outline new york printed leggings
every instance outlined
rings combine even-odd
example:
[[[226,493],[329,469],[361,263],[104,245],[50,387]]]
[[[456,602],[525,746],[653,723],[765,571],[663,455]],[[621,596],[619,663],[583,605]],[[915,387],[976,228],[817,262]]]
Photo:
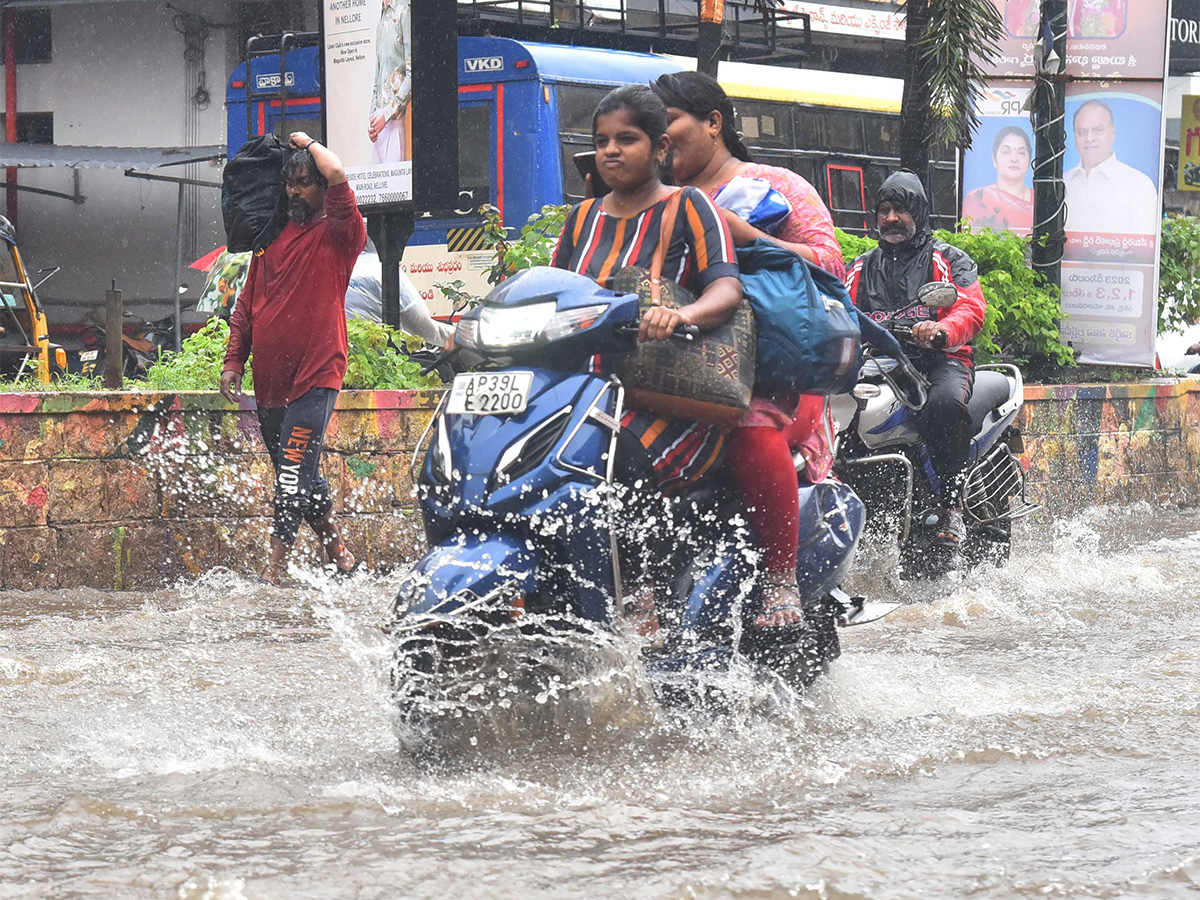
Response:
[[[271,535],[290,547],[294,544],[301,521],[307,521],[315,528],[333,507],[330,487],[320,472],[320,461],[325,433],[337,399],[338,391],[330,388],[313,388],[287,406],[280,408],[260,408],[257,413],[261,432],[275,471],[273,500],[274,514]]]

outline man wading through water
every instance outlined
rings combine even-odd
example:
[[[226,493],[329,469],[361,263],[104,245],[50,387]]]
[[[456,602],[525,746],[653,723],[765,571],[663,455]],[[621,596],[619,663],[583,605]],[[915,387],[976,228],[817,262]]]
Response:
[[[355,557],[346,549],[334,517],[330,487],[319,471],[323,439],[347,368],[346,291],[354,263],[366,243],[366,228],[340,160],[330,150],[301,131],[290,135],[293,150],[282,167],[288,200],[288,223],[266,251],[255,257],[232,318],[229,343],[220,380],[220,391],[230,402],[239,402],[245,361],[254,352],[254,388],[261,432],[275,469],[270,557],[260,577],[266,582],[278,585],[286,570],[287,557],[303,519],[318,535],[329,561],[343,574],[355,568]]]

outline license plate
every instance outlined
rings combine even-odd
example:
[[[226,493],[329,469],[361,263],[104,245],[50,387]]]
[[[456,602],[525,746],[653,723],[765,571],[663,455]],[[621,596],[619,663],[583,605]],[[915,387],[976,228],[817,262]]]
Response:
[[[513,414],[523,412],[526,408],[534,373],[505,371],[494,373],[464,373],[455,377],[446,409],[447,413],[454,414]]]
[[[89,362],[97,360],[99,350],[88,350],[86,351],[80,351],[79,358],[81,362]]]

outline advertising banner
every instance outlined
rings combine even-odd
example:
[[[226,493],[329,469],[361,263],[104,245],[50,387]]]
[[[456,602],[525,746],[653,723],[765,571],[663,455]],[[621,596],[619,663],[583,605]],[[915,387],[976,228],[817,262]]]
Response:
[[[843,34],[869,38],[903,41],[906,36],[904,14],[891,9],[873,10],[830,3],[805,0],[782,0],[781,9],[786,12],[807,13],[810,17],[811,31],[833,34]],[[784,27],[800,27],[798,21]]]
[[[962,217],[969,220],[973,229],[1008,230],[1025,236],[1033,233],[1034,199],[1032,181],[1033,133],[1028,114],[1022,110],[1032,87],[1029,82],[997,81],[985,85],[978,109],[981,124],[974,137],[972,147],[964,154],[962,187],[963,193]]]
[[[1164,78],[1166,51],[1165,30],[1169,0],[1068,0],[1067,73],[1077,77],[1096,78]],[[989,73],[996,77],[1031,76],[1033,71],[1033,50],[1038,34],[1041,0],[995,0],[1004,20],[1005,36],[1001,43],[1001,54]]]
[[[410,0],[323,0],[325,113],[327,144],[341,159],[360,206],[372,206],[412,202],[411,124],[412,74]]]
[[[1182,100],[1178,177],[1177,189],[1181,191],[1200,191],[1200,95],[1185,95]]]
[[[1075,344],[1081,362],[1153,366],[1154,357],[1161,203],[1160,184],[1163,162],[1162,82],[1092,83],[1069,84],[1066,104],[1067,146],[1064,169],[1067,210],[1067,239],[1062,268],[1063,340]]]

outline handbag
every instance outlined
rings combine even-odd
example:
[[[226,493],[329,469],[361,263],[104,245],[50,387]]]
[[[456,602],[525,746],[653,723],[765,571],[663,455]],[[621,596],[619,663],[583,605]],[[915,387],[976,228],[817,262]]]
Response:
[[[625,386],[629,405],[668,416],[734,427],[750,405],[755,369],[755,333],[753,316],[748,305],[742,302],[728,322],[706,330],[694,341],[675,340],[639,342],[636,352],[624,355],[617,365],[617,374]],[[649,271],[629,265],[615,274],[612,286],[615,291],[637,293],[642,313],[651,306],[662,305],[677,309],[695,301],[690,292],[670,279],[662,279],[662,272],[679,209],[682,194],[676,191],[664,210],[659,240]]]
[[[826,395],[851,391],[856,383],[862,356],[861,337],[857,313],[842,281],[793,252],[761,237],[737,251],[743,290],[754,313],[756,328],[757,374],[755,388],[760,393],[793,392]]]

